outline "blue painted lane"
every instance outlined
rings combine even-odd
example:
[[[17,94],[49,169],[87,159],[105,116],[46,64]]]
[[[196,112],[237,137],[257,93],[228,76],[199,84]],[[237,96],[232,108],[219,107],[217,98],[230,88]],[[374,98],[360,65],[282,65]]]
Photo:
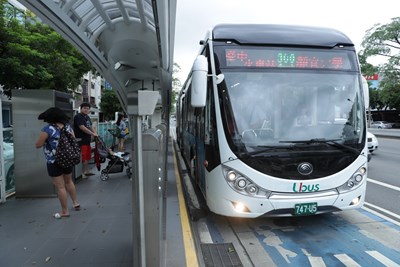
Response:
[[[364,210],[341,212],[313,216],[282,218],[264,218],[239,220],[226,218],[226,225],[220,222],[216,223],[213,219],[208,218],[207,222],[212,239],[214,243],[231,242],[231,240],[225,240],[219,232],[220,227],[231,227],[233,231],[244,231],[252,233],[254,240],[239,240],[243,244],[248,244],[252,242],[258,242],[272,259],[276,266],[363,266],[400,266],[400,227],[384,220]],[[247,255],[251,259],[251,251],[247,251]]]

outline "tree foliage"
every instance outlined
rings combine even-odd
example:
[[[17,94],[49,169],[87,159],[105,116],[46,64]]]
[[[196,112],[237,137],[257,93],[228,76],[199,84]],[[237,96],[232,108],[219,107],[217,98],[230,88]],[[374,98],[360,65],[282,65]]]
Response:
[[[378,72],[378,67],[374,66],[371,64],[367,62],[367,56],[363,54],[359,53],[358,55],[359,59],[359,61],[361,68],[361,73],[364,75],[372,75]]]
[[[362,43],[363,50],[360,53],[360,61],[362,68],[363,74],[370,75],[379,71],[379,75],[383,77],[379,85],[379,92],[372,91],[370,94],[370,102],[371,108],[381,109],[394,108],[400,111],[400,17],[392,19],[390,23],[382,25],[383,24],[377,24],[367,31]],[[379,70],[371,68],[365,64],[368,57],[372,57],[374,56],[380,56],[387,59],[386,63],[380,66]]]
[[[177,76],[178,73],[181,72],[181,68],[178,63],[174,63],[173,66],[172,79],[172,83],[171,102],[171,108],[170,112],[171,114],[175,113],[175,105],[177,97],[181,88],[181,82],[179,78]]]
[[[70,44],[61,36],[47,25],[38,21],[27,12],[22,17],[17,18],[10,15],[11,13],[5,0],[0,0],[0,13],[1,17],[0,26],[0,84],[3,86],[4,94],[11,98],[11,89],[53,89],[66,92],[70,89],[76,88],[80,84],[80,80],[83,74],[91,70],[91,64]]]
[[[381,100],[381,90],[378,90],[370,89],[369,92],[370,105],[371,109],[383,110],[381,109],[383,109],[385,105],[384,104]]]
[[[116,94],[113,90],[104,90],[101,95],[101,97],[100,108],[103,113],[105,117],[105,120],[113,120],[115,115],[115,112],[122,111],[122,107],[121,106],[118,98]]]

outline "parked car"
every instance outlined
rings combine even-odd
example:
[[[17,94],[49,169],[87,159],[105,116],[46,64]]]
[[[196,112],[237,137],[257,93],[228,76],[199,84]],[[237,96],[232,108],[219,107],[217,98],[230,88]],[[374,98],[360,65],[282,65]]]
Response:
[[[371,128],[387,129],[392,128],[392,124],[388,123],[390,122],[384,121],[375,121],[371,123]]]
[[[378,149],[379,144],[378,141],[378,140],[375,135],[369,132],[367,132],[367,136],[368,148],[369,152],[371,153]]]
[[[5,173],[6,187],[6,192],[9,193],[15,190],[15,184],[14,163],[14,156],[13,129],[11,128],[4,128],[3,131],[3,152]]]

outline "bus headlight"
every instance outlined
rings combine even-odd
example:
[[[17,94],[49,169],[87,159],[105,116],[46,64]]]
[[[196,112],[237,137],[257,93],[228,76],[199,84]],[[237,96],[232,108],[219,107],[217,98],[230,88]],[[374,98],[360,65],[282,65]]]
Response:
[[[235,186],[238,188],[236,189],[242,190],[246,187],[247,183],[246,179],[245,179],[242,177],[240,178],[235,181]]]
[[[237,176],[235,172],[233,171],[229,171],[226,176],[228,180],[233,181],[237,178]]]
[[[247,186],[246,190],[249,194],[254,195],[257,193],[257,187],[255,185],[251,184],[252,185]]]
[[[347,181],[346,183],[336,189],[341,193],[352,190],[358,187],[364,180],[366,178],[367,172],[365,167],[360,167]]]
[[[248,196],[257,197],[268,198],[271,193],[271,192],[259,186],[252,181],[252,180],[240,173],[235,170],[229,168],[223,167],[223,171],[225,179],[232,189],[241,194]]]
[[[247,207],[247,206],[242,203],[238,202],[232,202],[234,209],[238,212],[250,212],[250,211]]]
[[[361,183],[361,181],[363,178],[364,177],[360,174],[358,174],[354,176],[355,181],[359,183],[360,181]]]

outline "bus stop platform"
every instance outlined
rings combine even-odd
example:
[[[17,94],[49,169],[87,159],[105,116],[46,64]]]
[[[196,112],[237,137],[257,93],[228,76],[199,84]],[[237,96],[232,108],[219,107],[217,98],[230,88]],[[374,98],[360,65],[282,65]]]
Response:
[[[72,208],[72,202],[69,198],[70,212],[70,217],[59,219],[53,218],[53,214],[60,211],[60,206],[58,198],[19,198],[11,197],[4,203],[0,205],[0,266],[5,267],[30,266],[87,267],[133,266],[132,231],[132,182],[124,171],[119,173],[111,174],[109,179],[105,181],[100,180],[100,173],[93,163],[91,171],[96,174],[86,179],[77,180],[76,185],[77,193],[81,208],[78,212]],[[166,191],[166,211],[164,240],[160,240],[164,245],[165,255],[159,256],[166,266],[187,266],[188,248],[185,247],[183,237],[182,209],[179,198],[179,177],[173,153],[172,142],[170,138],[167,159],[168,169]],[[191,245],[188,253],[196,253]],[[104,169],[108,160],[102,164],[100,170]],[[45,164],[44,157],[42,161],[37,164]],[[131,147],[128,141],[127,148]]]

